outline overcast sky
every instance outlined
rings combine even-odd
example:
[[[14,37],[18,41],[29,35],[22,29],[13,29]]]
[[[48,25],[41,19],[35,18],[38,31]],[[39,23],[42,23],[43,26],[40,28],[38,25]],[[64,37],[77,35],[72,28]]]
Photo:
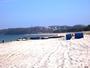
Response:
[[[24,27],[39,26],[57,25],[69,25],[82,24],[86,24],[84,25],[90,24],[90,0],[0,0],[0,29],[5,28],[9,28]]]

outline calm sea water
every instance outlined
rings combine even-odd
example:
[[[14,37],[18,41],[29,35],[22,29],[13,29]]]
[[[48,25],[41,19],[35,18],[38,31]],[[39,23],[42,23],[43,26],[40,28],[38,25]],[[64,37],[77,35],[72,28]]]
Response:
[[[24,35],[0,35],[0,43],[3,39],[5,42],[14,41],[18,39],[18,38],[22,38],[25,37],[29,39],[31,38],[29,37],[41,37],[50,36],[52,35],[45,35],[33,34],[28,34]]]
[[[23,37],[23,35],[0,35],[0,41],[4,40],[5,42],[14,41],[19,38]]]

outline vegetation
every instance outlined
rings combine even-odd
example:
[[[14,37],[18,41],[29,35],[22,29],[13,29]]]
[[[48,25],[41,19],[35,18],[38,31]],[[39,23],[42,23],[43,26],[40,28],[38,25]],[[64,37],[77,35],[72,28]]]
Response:
[[[0,34],[6,34],[4,35],[9,34],[33,34],[36,33],[34,34],[41,33],[54,33],[67,32],[72,32],[85,31],[90,31],[90,25],[84,26],[86,25],[75,25],[73,26],[53,26],[43,27],[39,26],[26,28],[12,28],[0,30]]]

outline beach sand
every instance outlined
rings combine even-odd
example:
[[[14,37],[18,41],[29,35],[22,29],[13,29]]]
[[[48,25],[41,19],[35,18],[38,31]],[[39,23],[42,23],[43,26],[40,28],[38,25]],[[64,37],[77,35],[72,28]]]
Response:
[[[85,35],[85,37],[81,39],[74,39],[68,40],[54,39],[38,40],[34,40],[20,41],[16,41],[5,43],[0,44],[0,68],[90,68],[90,35]]]

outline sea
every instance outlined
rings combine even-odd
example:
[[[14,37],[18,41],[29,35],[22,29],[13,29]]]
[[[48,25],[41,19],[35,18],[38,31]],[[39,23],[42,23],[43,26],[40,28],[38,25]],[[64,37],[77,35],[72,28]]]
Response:
[[[15,41],[20,38],[25,38],[30,39],[32,37],[43,37],[52,36],[54,35],[47,35],[35,34],[23,34],[19,35],[0,35],[0,44],[4,39],[4,43],[5,42]]]

